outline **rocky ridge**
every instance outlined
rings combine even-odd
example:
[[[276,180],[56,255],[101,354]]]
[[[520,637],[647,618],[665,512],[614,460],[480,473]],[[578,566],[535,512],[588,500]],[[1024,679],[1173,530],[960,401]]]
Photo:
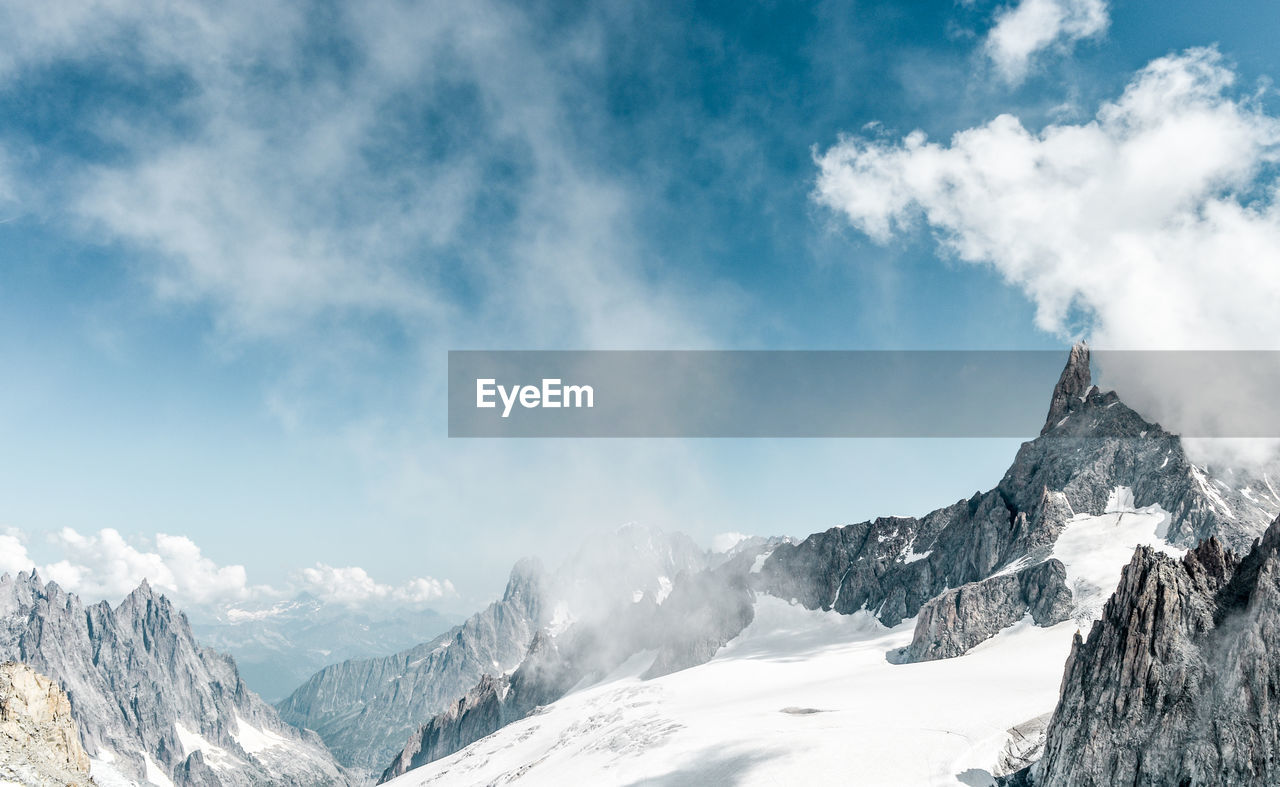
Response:
[[[58,682],[67,694],[85,752],[94,760],[94,764],[135,782],[171,780],[177,784],[260,785],[348,785],[348,777],[317,738],[286,725],[276,712],[243,684],[230,658],[197,644],[184,615],[145,582],[114,609],[105,602],[87,606],[54,583],[44,584],[36,574],[0,577],[0,658],[21,661]]]
[[[1102,514],[1115,488],[1130,487],[1139,506],[1157,505],[1170,514],[1169,542],[1189,547],[1211,534],[1233,545],[1248,544],[1280,510],[1280,497],[1245,494],[1251,482],[1242,479],[1238,489],[1214,482],[1186,456],[1180,438],[1145,420],[1111,392],[1100,392],[1090,381],[1088,348],[1076,345],[1055,388],[1042,435],[1023,444],[997,487],[920,517],[886,517],[818,532],[797,544],[780,544],[752,577],[752,589],[801,603],[808,608],[850,613],[867,608],[889,627],[917,614],[925,603],[947,590],[985,579],[1012,567],[1030,565],[1047,559],[1059,534],[1075,514]]]
[[[631,654],[655,624],[653,616],[681,577],[708,567],[711,557],[686,536],[629,524],[613,532],[586,539],[566,562],[551,573],[530,560],[517,565],[502,599],[439,639],[388,658],[350,661],[322,670],[278,706],[286,720],[317,731],[343,763],[375,779],[414,737],[439,714],[453,713],[460,702],[472,710],[450,723],[470,731],[445,733],[440,740],[461,740],[493,725],[479,722],[483,718],[503,723],[559,696],[571,686],[550,679],[551,673],[576,676],[575,681],[608,669]],[[508,693],[512,681],[525,688]],[[543,650],[554,637],[555,648]]]
[[[1071,618],[1072,595],[1066,584],[1066,572],[1062,563],[1054,558],[1019,571],[1000,574],[944,592],[923,605],[918,614],[913,640],[907,647],[889,654],[889,659],[895,663],[911,663],[959,656],[1030,614],[1037,626],[1050,626]]]
[[[1042,759],[1009,782],[1064,786],[1118,784],[1153,785],[1276,784],[1280,779],[1280,724],[1274,712],[1276,689],[1280,684],[1280,660],[1273,647],[1280,634],[1280,522],[1276,520],[1242,560],[1212,537],[1177,561],[1147,548],[1138,548],[1104,614],[1084,640],[1077,634],[1065,670],[1061,698],[1048,726]]]
[[[370,778],[379,775],[411,732],[466,692],[486,674],[501,674],[516,667],[522,661],[537,630],[549,620],[543,602],[543,569],[535,561],[523,561],[514,567],[502,598],[438,638],[390,656],[346,661],[320,670],[277,706],[283,720],[317,732],[343,764]]]

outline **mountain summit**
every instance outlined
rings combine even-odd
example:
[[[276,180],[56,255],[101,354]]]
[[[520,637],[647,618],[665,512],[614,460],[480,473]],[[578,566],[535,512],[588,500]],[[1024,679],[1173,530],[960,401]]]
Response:
[[[1067,363],[1053,391],[1049,413],[1040,434],[1045,435],[1071,413],[1079,403],[1083,403],[1091,385],[1090,353],[1087,344],[1080,342],[1071,347]]]

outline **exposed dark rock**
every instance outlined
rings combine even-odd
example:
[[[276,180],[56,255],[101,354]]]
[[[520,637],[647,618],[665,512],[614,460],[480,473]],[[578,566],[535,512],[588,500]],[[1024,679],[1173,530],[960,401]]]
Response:
[[[1139,548],[1125,571],[1119,587],[1085,641],[1077,635],[1065,669],[1062,694],[1047,732],[1044,756],[1029,772],[1036,785],[1203,785],[1280,783],[1280,720],[1275,711],[1280,683],[1280,655],[1274,647],[1280,640],[1280,523],[1277,519],[1242,561],[1212,538],[1177,561],[1147,548]]]
[[[1050,410],[1040,434],[1044,435],[1051,431],[1073,412],[1082,405],[1091,386],[1090,354],[1087,345],[1083,343],[1076,343],[1070,351],[1068,361],[1052,394]]]
[[[532,642],[527,657],[510,677],[486,675],[463,697],[416,732],[382,775],[379,783],[387,781],[411,769],[446,756],[526,715],[538,707],[557,700],[584,676],[584,666],[560,650],[554,638],[539,632]]]
[[[831,529],[794,544],[779,545],[750,580],[755,590],[799,602],[808,608],[850,613],[867,608],[888,626],[915,615],[925,602],[947,589],[984,579],[1016,561],[1044,559],[1067,521],[1075,514],[1102,514],[1115,487],[1132,488],[1136,506],[1158,505],[1171,514],[1168,540],[1189,547],[1213,534],[1229,545],[1246,546],[1276,514],[1232,488],[1215,483],[1189,461],[1179,438],[1148,422],[1120,401],[1114,392],[1101,392],[1089,383],[1087,347],[1077,346],[1072,352],[1050,405],[1050,420],[1042,436],[1023,444],[998,487],[920,517],[889,517]]]
[[[1065,584],[1066,572],[1060,560],[1052,559],[1017,572],[998,575],[944,592],[921,607],[912,642],[906,647],[888,654],[893,663],[911,663],[959,656],[1030,614],[1037,625],[1048,626],[1067,620],[1071,612],[1071,594]]]

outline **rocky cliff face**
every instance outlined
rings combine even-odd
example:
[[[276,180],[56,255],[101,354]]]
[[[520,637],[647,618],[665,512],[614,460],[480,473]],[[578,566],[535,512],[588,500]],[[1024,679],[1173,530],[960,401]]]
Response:
[[[1242,560],[1211,538],[1179,561],[1141,547],[1125,570],[1121,584],[1085,641],[1077,637],[1065,669],[1061,699],[1048,727],[1043,758],[1021,779],[1039,785],[1199,785],[1280,783],[1280,722],[1275,713],[1276,687],[1280,685],[1280,657],[1274,647],[1280,635],[1280,520],[1275,522]]]
[[[89,759],[80,743],[78,730],[71,714],[71,707],[66,695],[52,680],[17,662],[0,663],[0,780],[35,787],[52,784],[81,787],[92,784]]]
[[[137,782],[172,780],[179,784],[198,783],[229,785],[339,785],[348,783],[345,774],[316,737],[298,732],[281,721],[275,711],[243,685],[230,658],[199,646],[193,638],[185,617],[145,583],[114,609],[104,602],[87,607],[53,583],[43,584],[36,575],[22,574],[0,578],[0,657],[25,662],[64,687],[86,751],[99,764]],[[206,764],[203,782],[187,780],[187,774],[202,770],[196,761]]]
[[[905,648],[888,655],[894,663],[911,663],[959,656],[1030,614],[1038,626],[1049,626],[1069,619],[1072,608],[1072,595],[1066,584],[1066,572],[1062,563],[1054,558],[1014,573],[1000,574],[944,592],[920,607],[912,643]]]
[[[1102,514],[1116,487],[1132,488],[1138,506],[1158,505],[1171,514],[1167,538],[1173,543],[1191,547],[1211,534],[1231,545],[1247,545],[1280,510],[1280,497],[1246,494],[1251,486],[1265,486],[1240,477],[1234,487],[1212,480],[1187,458],[1179,438],[1144,420],[1111,392],[1102,393],[1090,384],[1087,348],[1075,347],[1055,389],[1044,433],[1023,445],[997,488],[919,517],[889,517],[827,530],[796,544],[779,545],[751,580],[754,589],[817,608],[846,613],[868,608],[888,626],[915,615],[924,603],[945,590],[984,579],[1017,562],[1025,564],[1043,560],[1072,514]]]
[[[296,726],[316,731],[343,764],[370,778],[379,775],[414,730],[466,693],[486,674],[501,674],[516,667],[525,656],[536,630],[548,620],[543,601],[543,571],[537,563],[525,560],[514,568],[502,599],[436,639],[388,657],[348,661],[322,669],[277,706],[283,718]]]

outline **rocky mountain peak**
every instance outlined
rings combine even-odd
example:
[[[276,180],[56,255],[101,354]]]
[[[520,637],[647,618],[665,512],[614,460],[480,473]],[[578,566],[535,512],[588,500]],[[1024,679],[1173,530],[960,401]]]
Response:
[[[347,784],[347,776],[313,735],[296,731],[281,721],[275,712],[243,684],[231,659],[197,644],[184,615],[146,584],[134,591],[114,610],[106,602],[85,608],[76,595],[59,589],[53,582],[42,586],[33,574],[0,583],[0,657],[26,663],[56,681],[66,690],[82,743],[95,764],[111,771],[111,780],[139,781],[157,770],[180,787],[208,783],[200,774],[215,766],[221,786],[261,784]]]
[[[1054,389],[1049,412],[1040,435],[1046,434],[1077,408],[1092,387],[1090,365],[1090,352],[1086,343],[1078,342],[1072,347],[1066,364]]]
[[[1275,784],[1280,775],[1272,753],[1280,736],[1280,723],[1271,711],[1274,688],[1280,681],[1280,657],[1271,645],[1280,634],[1280,520],[1276,520],[1242,560],[1212,537],[1178,561],[1148,548],[1137,549],[1106,609],[1086,639],[1077,638],[1066,665],[1060,701],[1047,730],[1044,757],[1013,783],[1044,785],[1127,784]]]
[[[539,595],[545,572],[541,562],[534,558],[525,558],[516,562],[511,571],[503,596],[503,601],[510,602],[521,598],[528,599],[534,599]]]

